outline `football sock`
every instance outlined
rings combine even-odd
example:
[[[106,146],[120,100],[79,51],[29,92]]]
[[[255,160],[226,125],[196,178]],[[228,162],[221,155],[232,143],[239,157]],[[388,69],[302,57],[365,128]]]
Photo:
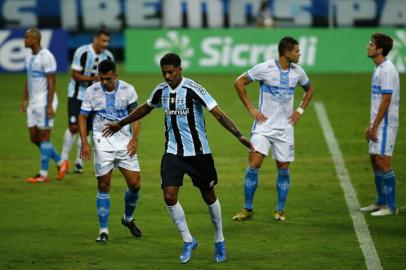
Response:
[[[139,189],[133,191],[128,188],[127,189],[124,196],[125,206],[124,213],[124,218],[128,221],[132,220],[133,214],[136,207],[137,202],[139,197]]]
[[[259,169],[251,168],[253,167],[248,167],[246,171],[244,187],[245,201],[244,209],[245,208],[252,211],[253,207],[253,201],[255,192],[257,188],[258,182],[258,177]]]
[[[77,148],[76,155],[75,164],[83,165],[82,159],[80,157],[81,150],[82,144],[80,137],[79,137],[77,141]]]
[[[48,171],[49,167],[49,161],[52,154],[52,145],[49,141],[45,141],[40,143],[41,164],[41,171]]]
[[[380,171],[375,171],[375,184],[378,196],[376,202],[376,204],[382,205],[386,204],[385,195],[383,192],[383,185],[382,172]]]
[[[215,231],[214,235],[215,243],[224,241],[223,231],[222,227],[222,223],[221,206],[219,200],[217,199],[213,204],[209,205],[208,206],[209,211],[212,222],[214,226]]]
[[[69,158],[69,154],[72,146],[75,140],[76,136],[76,134],[72,134],[68,128],[67,128],[65,132],[63,140],[63,144],[61,156],[62,160],[68,160]]]
[[[276,210],[280,211],[284,210],[290,186],[290,179],[289,170],[284,168],[280,168],[279,170],[278,168],[277,188],[277,206]]]
[[[396,179],[393,170],[392,170],[382,173],[383,185],[383,191],[385,195],[386,201],[386,203],[389,209],[393,209],[392,210],[397,208],[396,203]]]
[[[51,157],[55,162],[55,163],[59,165],[59,162],[60,164],[62,160],[60,155],[59,154],[53,146],[51,142]]]
[[[173,222],[180,233],[184,242],[191,242],[193,241],[193,237],[191,235],[187,225],[184,212],[179,202],[172,206],[167,206],[168,211],[170,216],[171,216]]]
[[[96,204],[98,217],[99,221],[100,229],[107,229],[108,227],[108,220],[110,208],[110,197],[108,192],[100,192],[100,190],[97,194]]]

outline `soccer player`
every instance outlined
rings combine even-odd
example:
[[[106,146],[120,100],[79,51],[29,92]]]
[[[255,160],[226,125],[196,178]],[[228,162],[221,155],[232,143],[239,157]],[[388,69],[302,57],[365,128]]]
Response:
[[[245,201],[244,208],[232,218],[236,221],[243,221],[253,217],[253,206],[254,196],[258,183],[258,175],[264,159],[272,148],[272,158],[276,160],[276,167],[278,172],[276,184],[277,194],[277,203],[274,215],[276,220],[286,220],[284,209],[290,186],[289,164],[294,161],[294,125],[298,122],[312,98],[314,89],[303,69],[298,64],[300,54],[298,41],[291,37],[285,37],[280,40],[278,47],[279,58],[260,63],[238,77],[235,81],[234,86],[243,104],[254,119],[251,135],[251,141],[254,147],[255,151],[249,153],[249,164],[246,170],[244,187]],[[260,89],[259,108],[255,108],[247,96],[246,85],[259,80]],[[294,91],[298,84],[306,91],[298,108],[293,111]]]
[[[90,146],[87,139],[87,119],[90,113],[94,112],[93,128],[94,164],[95,172],[98,182],[98,190],[96,204],[100,228],[100,233],[96,240],[98,242],[107,242],[109,233],[108,228],[108,219],[110,211],[110,198],[109,193],[113,169],[114,167],[118,167],[127,184],[127,188],[124,197],[125,204],[124,215],[121,220],[122,224],[127,227],[135,237],[141,237],[141,231],[134,222],[133,215],[139,197],[140,189],[140,169],[137,156],[137,148],[140,126],[139,122],[134,122],[131,126],[127,126],[113,136],[106,138],[102,136],[102,130],[105,124],[114,121],[121,120],[137,107],[137,93],[132,85],[117,79],[116,67],[113,61],[109,60],[103,60],[98,67],[100,82],[94,84],[87,89],[84,96],[79,117],[79,130],[82,143],[81,154],[81,158],[85,160],[91,160]]]
[[[375,177],[375,184],[378,196],[374,204],[361,208],[361,212],[371,212],[371,216],[378,216],[397,215],[399,211],[396,204],[396,182],[395,175],[391,167],[391,159],[393,152],[399,124],[399,115],[400,85],[398,72],[392,62],[386,58],[393,45],[393,41],[390,36],[380,33],[374,33],[371,38],[367,47],[367,56],[372,59],[376,66],[372,77],[371,88],[371,99],[370,120],[365,132],[365,137],[369,144],[369,150],[370,158]]]
[[[165,149],[161,163],[161,186],[169,214],[182,237],[184,242],[183,250],[180,256],[180,263],[186,263],[191,259],[192,251],[198,244],[196,239],[190,233],[182,207],[178,200],[179,187],[183,185],[183,178],[185,173],[191,177],[193,183],[200,191],[201,195],[207,206],[215,230],[214,261],[219,262],[226,261],[226,251],[222,227],[221,206],[214,189],[217,182],[217,175],[206,134],[203,107],[207,108],[215,118],[243,144],[251,149],[251,144],[239,131],[230,118],[223,113],[218,105],[205,88],[194,81],[182,76],[181,60],[179,56],[169,52],[161,58],[160,63],[162,74],[166,82],[158,85],[152,92],[148,100],[127,117],[117,122],[107,124],[103,136],[110,136],[132,122],[140,119],[148,114],[155,108],[162,107],[165,115],[166,140]]]
[[[24,43],[26,48],[32,49],[25,59],[26,64],[27,78],[24,87],[20,110],[27,113],[27,120],[31,142],[39,148],[41,158],[40,173],[25,180],[30,183],[48,182],[49,159],[53,159],[58,165],[58,172],[57,179],[62,180],[66,173],[67,167],[67,163],[62,160],[50,141],[51,129],[53,125],[56,110],[58,102],[55,90],[55,81],[57,64],[53,55],[48,49],[41,47],[41,32],[36,28],[29,28],[25,33]],[[29,99],[28,104],[27,108],[27,99]]]
[[[107,48],[110,42],[110,33],[106,30],[103,29],[96,32],[92,43],[80,47],[75,51],[71,67],[72,71],[72,76],[69,83],[68,90],[68,127],[64,134],[62,151],[61,155],[62,159],[67,161],[69,165],[69,154],[76,137],[78,130],[78,119],[82,102],[86,88],[93,84],[97,79],[97,71],[98,63],[106,59],[115,60],[112,54]],[[81,140],[77,139],[77,153],[74,168],[75,173],[83,173],[83,164],[80,158]],[[89,116],[88,125],[89,130],[91,130],[91,118]]]

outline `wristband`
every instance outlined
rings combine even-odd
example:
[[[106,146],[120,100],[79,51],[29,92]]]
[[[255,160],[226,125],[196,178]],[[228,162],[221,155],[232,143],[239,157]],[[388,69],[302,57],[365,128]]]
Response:
[[[299,114],[303,114],[304,113],[304,109],[300,107],[299,106],[296,110]]]

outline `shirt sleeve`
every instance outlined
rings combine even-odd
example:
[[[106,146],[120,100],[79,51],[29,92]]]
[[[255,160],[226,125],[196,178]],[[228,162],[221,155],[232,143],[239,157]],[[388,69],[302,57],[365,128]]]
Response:
[[[43,67],[44,71],[46,74],[51,73],[55,73],[57,68],[57,64],[55,59],[52,53],[48,53],[44,59],[44,65]]]
[[[197,97],[200,101],[207,109],[209,111],[210,111],[215,107],[218,105],[216,101],[215,100],[204,87],[193,81],[188,81],[189,85],[196,95]]]
[[[87,116],[89,115],[92,110],[92,102],[91,104],[92,98],[92,91],[90,87],[86,89],[84,96],[84,98],[81,104],[80,114]]]
[[[264,78],[264,74],[266,69],[266,65],[265,63],[261,63],[254,66],[254,67],[247,71],[247,74],[251,81],[262,81]]]
[[[134,87],[131,86],[130,88],[131,92],[130,90],[129,102],[127,106],[127,110],[130,112],[136,108],[137,106],[138,95],[137,94]]]
[[[80,62],[82,55],[84,52],[84,51],[83,47],[79,47],[75,52],[73,58],[71,66],[71,69],[78,71],[82,71],[83,69]]]
[[[152,92],[147,101],[147,105],[151,107],[156,108],[162,107],[161,99],[162,95],[162,91],[163,89],[161,85],[158,85]]]
[[[397,75],[395,71],[388,69],[386,69],[381,71],[379,77],[381,78],[379,78],[381,86],[381,93],[384,94],[392,94],[394,89],[396,88],[396,84],[397,78],[396,80]]]
[[[299,67],[299,73],[300,71],[299,80],[298,82],[301,87],[305,90],[309,89],[308,88],[311,84],[311,83],[307,75],[302,67]]]

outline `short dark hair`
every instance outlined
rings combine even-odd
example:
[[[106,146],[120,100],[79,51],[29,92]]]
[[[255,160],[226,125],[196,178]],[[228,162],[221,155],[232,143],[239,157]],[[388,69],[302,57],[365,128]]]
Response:
[[[176,67],[180,67],[181,65],[181,60],[179,56],[177,54],[173,53],[167,53],[161,58],[160,62],[160,66],[168,65],[172,65]]]
[[[104,74],[110,72],[110,71],[115,72],[116,70],[116,66],[114,62],[108,59],[101,61],[98,66],[98,72],[102,74]]]
[[[292,37],[286,36],[285,37],[281,39],[278,45],[278,50],[279,56],[282,56],[287,50],[290,51],[294,48],[295,45],[299,45],[298,41]]]
[[[102,35],[110,36],[110,34],[108,30],[104,28],[102,28],[98,30],[95,34],[96,37],[100,37]]]
[[[377,49],[380,48],[382,49],[382,55],[385,56],[389,53],[393,46],[393,39],[388,35],[381,33],[373,33],[371,37],[372,40],[376,46]]]

